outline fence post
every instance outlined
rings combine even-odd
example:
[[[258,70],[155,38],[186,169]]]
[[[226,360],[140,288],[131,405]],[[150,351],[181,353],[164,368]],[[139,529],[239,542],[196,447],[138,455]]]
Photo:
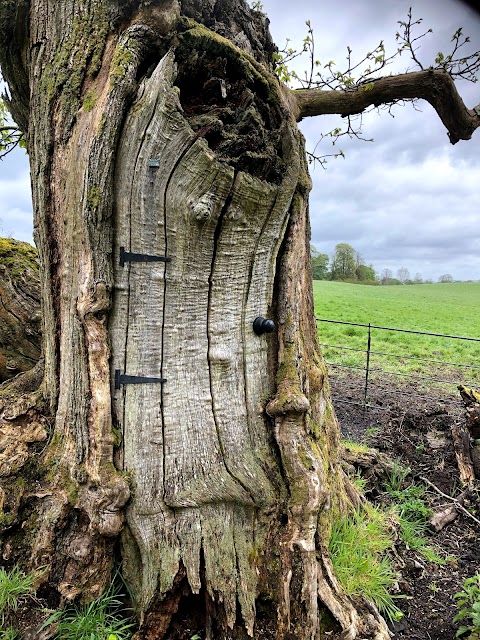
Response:
[[[366,375],[365,379],[364,402],[364,413],[366,410],[367,399],[368,391],[369,369],[370,358],[371,344],[371,322],[368,325],[368,336],[366,362]]]

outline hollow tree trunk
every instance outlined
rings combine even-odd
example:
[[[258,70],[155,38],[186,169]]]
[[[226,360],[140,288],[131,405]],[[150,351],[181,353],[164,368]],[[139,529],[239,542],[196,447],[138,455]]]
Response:
[[[260,631],[268,638],[320,639],[327,608],[346,638],[388,638],[385,624],[371,605],[351,604],[335,580],[327,550],[331,521],[348,507],[348,486],[338,459],[338,430],[316,337],[309,261],[308,180],[301,135],[266,62],[272,49],[264,20],[241,2],[164,1],[145,6],[133,1],[110,5],[102,0],[23,0],[0,8],[2,67],[12,90],[11,112],[28,132],[35,214],[35,235],[41,261],[45,367],[44,389],[55,418],[54,435],[36,470],[36,483],[56,489],[30,495],[39,518],[30,527],[35,563],[50,566],[48,584],[65,599],[98,594],[108,577],[118,536],[125,575],[142,622],[138,638],[183,637],[174,631],[194,612],[209,638],[244,638]],[[257,315],[275,320],[275,334],[257,336],[251,326]],[[12,525],[3,536],[8,546],[19,529]]]

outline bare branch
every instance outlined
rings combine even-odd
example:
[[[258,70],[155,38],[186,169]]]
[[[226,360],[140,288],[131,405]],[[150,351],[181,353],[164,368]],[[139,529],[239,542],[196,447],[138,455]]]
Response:
[[[286,89],[289,93],[289,103],[293,103],[295,118],[299,121],[306,117],[328,114],[338,114],[342,116],[348,116],[361,113],[372,105],[376,107],[402,100],[410,101],[420,98],[429,102],[434,108],[447,129],[451,144],[454,144],[460,140],[469,140],[480,123],[480,113],[477,107],[469,110],[463,102],[450,75],[446,71],[432,69],[381,78],[370,82],[351,91],[333,91],[314,89],[302,89],[294,90]]]
[[[432,32],[432,29],[429,29],[423,33],[413,38],[412,32],[414,28],[422,23],[423,19],[419,19],[415,21],[412,21],[412,8],[410,7],[408,14],[408,18],[407,22],[399,21],[400,26],[404,28],[403,35],[397,32],[396,37],[396,41],[403,43],[398,51],[401,53],[405,49],[409,51],[411,57],[421,70],[424,70],[424,67],[417,57],[415,52],[420,48],[414,46],[414,43],[426,36],[427,34]]]
[[[0,126],[0,160],[1,160],[10,153],[18,146],[25,147],[25,139],[22,132],[15,126]]]
[[[464,507],[459,500],[459,499],[449,496],[443,492],[434,484],[424,476],[420,476],[420,480],[428,485],[434,489],[438,494],[454,503],[456,507],[460,510],[468,517],[478,524],[480,524],[480,520],[479,520]]]
[[[5,102],[0,97],[0,161],[18,146],[26,147],[25,139],[23,134],[15,123],[9,124],[4,123],[10,119]],[[0,74],[0,80],[2,79]]]
[[[337,153],[331,154],[318,155],[314,152],[306,151],[307,161],[308,159],[309,164],[313,164],[315,166],[316,163],[319,163],[322,168],[326,170],[328,162],[327,158],[336,158],[341,157],[345,158],[345,154],[341,150]]]
[[[21,138],[12,141],[8,146],[4,147],[0,147],[0,160],[1,160],[14,150],[17,146],[19,146],[21,142]]]

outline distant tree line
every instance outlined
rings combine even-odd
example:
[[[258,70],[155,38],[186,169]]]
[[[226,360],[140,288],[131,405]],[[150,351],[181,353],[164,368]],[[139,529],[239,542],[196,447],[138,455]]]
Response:
[[[311,244],[312,273],[313,279],[322,280],[333,280],[349,282],[360,282],[364,284],[379,284],[375,271],[372,265],[366,265],[360,253],[347,243],[340,243],[336,245],[334,253],[331,260],[327,254],[321,253]]]
[[[330,280],[373,285],[398,285],[421,284],[433,284],[432,280],[422,278],[422,274],[418,273],[412,278],[408,269],[401,266],[394,275],[390,269],[384,269],[378,275],[372,265],[366,265],[360,253],[347,243],[340,243],[335,246],[334,252],[331,258],[326,254],[319,252],[314,245],[310,245],[311,249],[312,274],[314,280]],[[453,277],[449,274],[444,274],[439,277],[438,282],[443,283],[453,282]]]

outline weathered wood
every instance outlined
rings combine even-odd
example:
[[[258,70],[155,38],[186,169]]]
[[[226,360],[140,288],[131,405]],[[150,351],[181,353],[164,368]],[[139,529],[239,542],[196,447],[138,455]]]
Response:
[[[434,512],[429,521],[433,529],[437,532],[441,531],[446,525],[454,521],[458,515],[457,508],[453,505],[448,505],[442,509]]]
[[[480,520],[477,518],[464,507],[463,506],[463,502],[464,496],[462,493],[458,498],[454,498],[448,495],[443,492],[435,485],[431,481],[424,477],[420,475],[420,480],[431,487],[440,495],[449,501],[453,502],[458,510],[462,511],[465,516],[471,519],[478,524],[480,524]]]
[[[480,480],[480,392],[474,389],[459,385],[460,394],[465,405],[465,428],[470,437],[470,457],[475,477]]]
[[[9,239],[0,238],[0,383],[34,367],[40,356],[40,317],[40,299],[37,252],[30,244]]]
[[[451,430],[454,448],[460,475],[461,482],[469,485],[475,480],[475,474],[471,456],[470,435],[463,425],[457,422],[452,426]]]
[[[125,571],[138,577],[135,592],[142,593],[141,606],[147,608],[159,581],[160,593],[168,593],[180,568],[180,558],[186,569],[191,591],[200,591],[201,555],[205,560],[206,586],[221,585],[228,625],[234,625],[238,600],[248,629],[253,631],[256,576],[248,559],[254,549],[252,509],[271,505],[275,496],[268,476],[280,478],[275,459],[268,452],[268,420],[262,410],[262,389],[272,392],[271,379],[267,372],[267,339],[256,336],[252,329],[253,318],[271,308],[276,261],[300,166],[297,158],[280,186],[274,186],[219,164],[203,141],[198,141],[184,119],[171,85],[174,79],[171,55],[166,56],[142,89],[125,126],[117,173],[117,252],[122,245],[136,252],[168,256],[171,261],[161,267],[151,263],[116,268],[116,292],[110,328],[113,340],[112,371],[124,366],[129,372],[163,377],[167,380],[160,388],[153,385],[127,387],[116,393],[116,420],[124,429],[124,469],[134,477],[135,496],[128,512],[128,545],[135,539],[141,558],[141,570],[136,557],[125,556]],[[217,538],[227,521],[231,530],[221,543]],[[149,159],[160,158],[160,171],[148,167]],[[128,166],[136,159],[134,179],[128,178]],[[246,376],[249,380],[250,404],[246,401]],[[148,122],[148,129],[139,133],[140,122]],[[293,139],[284,144],[294,150]],[[230,578],[237,574],[238,587]]]

